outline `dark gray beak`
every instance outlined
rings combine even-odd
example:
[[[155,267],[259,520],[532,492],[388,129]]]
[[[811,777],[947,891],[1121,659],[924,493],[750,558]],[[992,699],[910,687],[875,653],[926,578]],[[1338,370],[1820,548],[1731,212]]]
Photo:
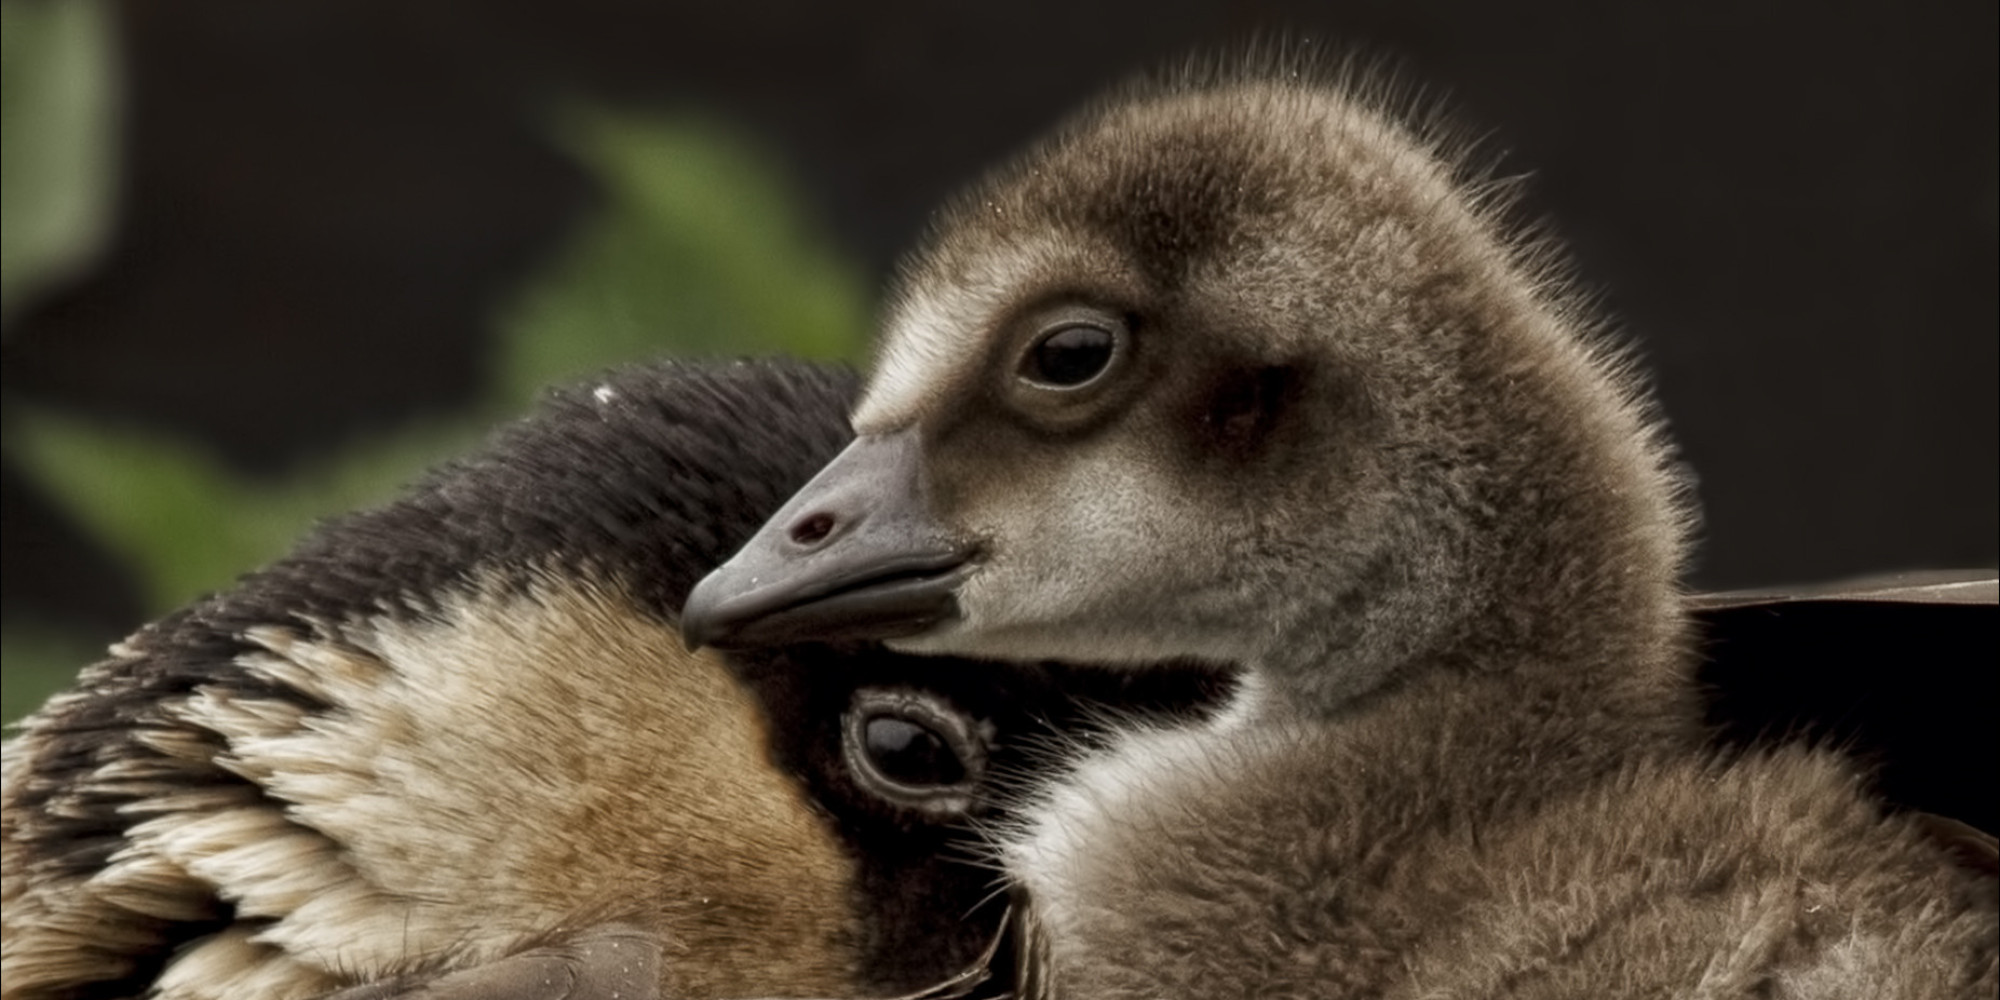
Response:
[[[965,576],[972,549],[950,537],[929,514],[921,475],[919,438],[912,429],[889,435],[859,437],[792,498],[731,560],[711,573],[692,590],[681,612],[681,630],[688,647],[749,648],[809,641],[888,638],[919,633],[958,615],[954,593]]]

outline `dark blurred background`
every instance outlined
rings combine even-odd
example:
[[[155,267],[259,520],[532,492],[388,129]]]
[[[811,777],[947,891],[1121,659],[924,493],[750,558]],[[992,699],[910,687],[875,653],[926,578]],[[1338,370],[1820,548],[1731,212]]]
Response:
[[[873,289],[940,198],[1108,84],[1162,62],[1273,31],[1387,57],[1530,180],[1523,215],[1551,222],[1604,311],[1639,343],[1698,482],[1707,521],[1694,582],[1707,589],[1815,580],[1909,568],[1992,566],[1996,560],[1996,5],[1989,3],[1260,2],[1129,0],[1100,4],[495,2],[5,0],[4,592],[7,718],[30,706],[105,640],[274,554],[313,517],[371,499],[521,405],[534,384],[644,353],[862,355]]]

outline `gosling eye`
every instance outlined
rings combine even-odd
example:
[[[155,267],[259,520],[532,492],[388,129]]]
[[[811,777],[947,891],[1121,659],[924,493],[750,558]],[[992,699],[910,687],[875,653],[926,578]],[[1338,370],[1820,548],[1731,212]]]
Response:
[[[1045,332],[1032,343],[1023,357],[1020,374],[1023,379],[1040,387],[1063,389],[1078,388],[1092,383],[1107,370],[1116,354],[1119,338],[1112,330],[1091,323],[1068,323]]]
[[[866,687],[856,691],[843,723],[843,758],[857,787],[900,810],[914,810],[942,820],[964,815],[973,809],[977,785],[983,777],[995,729],[989,722],[974,718],[934,692],[913,688]]]

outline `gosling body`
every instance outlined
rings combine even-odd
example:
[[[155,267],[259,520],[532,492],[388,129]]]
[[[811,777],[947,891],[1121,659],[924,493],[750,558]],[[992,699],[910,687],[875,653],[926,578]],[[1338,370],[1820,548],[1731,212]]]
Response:
[[[1691,517],[1670,454],[1632,368],[1567,299],[1545,251],[1508,230],[1493,188],[1459,171],[1446,143],[1395,120],[1366,88],[1297,66],[1142,87],[1089,112],[954,202],[904,269],[855,423],[859,438],[691,596],[683,624],[691,639],[726,645],[870,629],[904,651],[1058,657],[1131,665],[1188,655],[1244,665],[1244,687],[1220,717],[1193,727],[1130,726],[1107,748],[1084,752],[994,839],[994,852],[1027,899],[1029,980],[1066,997],[1381,996],[1992,996],[1997,927],[1993,883],[1956,866],[1904,816],[1885,815],[1848,762],[1810,749],[1717,754],[1702,729],[1679,576]]]

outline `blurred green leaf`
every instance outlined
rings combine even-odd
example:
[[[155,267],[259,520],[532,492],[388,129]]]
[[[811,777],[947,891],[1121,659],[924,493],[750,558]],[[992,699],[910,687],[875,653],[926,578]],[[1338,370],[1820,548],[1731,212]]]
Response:
[[[240,573],[278,558],[320,517],[383,501],[429,465],[476,440],[476,431],[464,424],[435,425],[349,450],[306,467],[284,482],[266,483],[238,474],[198,446],[165,435],[92,424],[46,412],[24,411],[10,414],[6,431],[7,452],[69,513],[133,571],[150,614],[162,613],[230,583]]]
[[[9,317],[31,295],[65,279],[90,262],[105,246],[113,215],[118,94],[110,8],[99,0],[0,1],[0,317]]]
[[[97,427],[49,414],[15,414],[7,422],[8,451],[50,494],[53,499],[137,573],[149,611],[171,606],[170,602],[225,583],[238,570],[269,554],[265,535],[274,528],[256,511],[247,522],[233,515],[247,505],[244,484],[211,457],[187,443],[159,435]]]
[[[693,119],[671,119],[574,108],[558,117],[557,137],[599,180],[603,203],[544,273],[502,314],[496,389],[503,399],[523,400],[548,383],[653,354],[736,356],[778,353],[823,360],[856,359],[862,352],[870,319],[869,282],[808,224],[805,204],[767,157],[719,126]]]
[[[82,667],[103,657],[106,648],[82,639],[68,632],[43,626],[10,622],[0,637],[0,676],[4,676],[4,685],[0,685],[0,719],[10,723],[18,720],[38,707],[50,696],[68,685]]]
[[[608,366],[660,354],[732,356],[778,353],[817,359],[857,359],[870,318],[867,282],[808,223],[804,204],[769,158],[719,126],[699,121],[575,109],[558,117],[558,138],[599,181],[602,202],[545,268],[500,308],[487,399],[473,411],[341,450],[273,483],[240,474],[198,445],[156,432],[107,426],[43,410],[9,410],[4,441],[8,455],[84,528],[133,570],[149,615],[160,615],[283,555],[318,518],[383,501],[429,465],[474,443],[481,432],[549,386]],[[6,630],[7,718],[32,708],[102,652],[55,633],[10,622]],[[16,190],[53,190],[9,166],[9,233]],[[8,94],[13,94],[16,0],[2,0],[8,13]]]

